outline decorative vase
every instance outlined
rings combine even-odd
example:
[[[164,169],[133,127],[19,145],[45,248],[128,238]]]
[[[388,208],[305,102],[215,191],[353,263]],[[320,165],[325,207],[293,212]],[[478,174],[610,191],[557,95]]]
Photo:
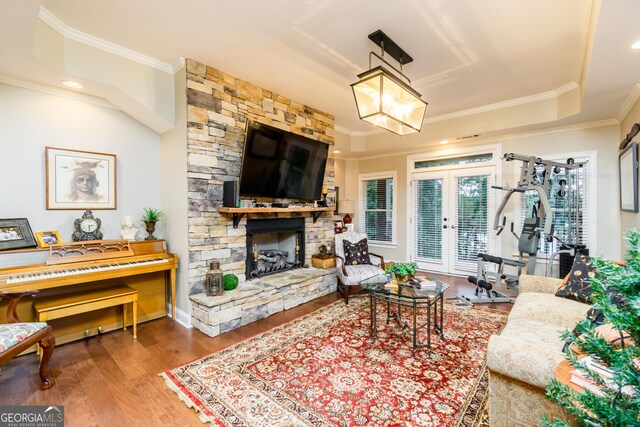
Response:
[[[206,274],[205,283],[205,288],[207,296],[217,296],[222,295],[224,291],[223,284],[223,274],[220,268],[220,263],[216,261],[212,261],[210,264],[210,268]]]
[[[146,228],[148,235],[145,239],[146,240],[156,240],[156,237],[152,235],[155,230],[156,221],[150,221],[146,222],[145,222]]]
[[[404,285],[410,281],[413,276],[414,275],[409,274],[405,275],[397,275],[396,273],[396,279],[398,283]]]

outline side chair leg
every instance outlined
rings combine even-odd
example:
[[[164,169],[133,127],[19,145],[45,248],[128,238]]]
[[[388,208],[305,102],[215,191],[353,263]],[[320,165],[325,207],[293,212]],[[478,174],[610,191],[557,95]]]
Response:
[[[41,381],[40,389],[45,390],[51,388],[55,384],[55,380],[49,380],[47,377],[47,370],[48,364],[53,352],[55,345],[55,337],[52,335],[48,335],[39,342],[41,349],[42,358],[40,364],[39,373]]]

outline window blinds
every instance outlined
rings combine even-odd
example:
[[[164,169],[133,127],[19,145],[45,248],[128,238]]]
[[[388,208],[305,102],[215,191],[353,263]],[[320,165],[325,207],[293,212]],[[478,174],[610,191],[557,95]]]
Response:
[[[360,212],[361,212],[360,221],[365,232],[369,240],[381,242],[393,242],[393,180],[390,176],[385,178],[371,179],[362,181],[362,194],[364,195]]]
[[[554,235],[563,241],[570,243],[578,243],[587,245],[590,231],[588,227],[589,221],[589,203],[588,199],[589,189],[589,165],[587,158],[576,158],[575,162],[587,162],[585,166],[569,173],[563,169],[560,174],[554,174],[549,190],[548,199],[553,213]],[[533,191],[525,193],[521,199],[521,225],[525,218],[531,216],[532,207],[539,199],[537,192]],[[548,255],[560,249],[561,243],[554,239],[551,243],[543,239],[540,244],[540,253]],[[571,180],[572,193],[567,193],[566,197],[560,197],[558,193],[560,189],[559,181],[563,179]],[[567,159],[552,159],[563,163]],[[575,209],[578,204],[581,209]]]
[[[431,179],[413,181],[413,204],[415,211],[413,216],[414,220],[414,254],[416,259],[442,260],[443,206],[443,178]]]
[[[489,215],[488,202],[489,176],[461,176],[455,178],[454,211],[453,225],[455,258],[456,267],[465,269],[474,268],[476,265],[478,253],[487,253],[489,240]]]

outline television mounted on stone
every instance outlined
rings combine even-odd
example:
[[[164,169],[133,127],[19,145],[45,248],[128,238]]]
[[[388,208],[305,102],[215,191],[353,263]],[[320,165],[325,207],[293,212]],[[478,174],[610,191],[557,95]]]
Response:
[[[248,122],[241,167],[239,191],[240,196],[278,199],[319,200],[321,197],[329,146],[328,144],[303,136],[267,125],[255,122]]]

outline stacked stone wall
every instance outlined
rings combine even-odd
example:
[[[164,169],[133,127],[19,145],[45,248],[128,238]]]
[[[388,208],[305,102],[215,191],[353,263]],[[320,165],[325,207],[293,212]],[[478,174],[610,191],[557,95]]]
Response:
[[[241,284],[245,279],[246,241],[246,218],[242,220],[237,228],[233,228],[232,216],[218,213],[218,208],[222,206],[223,182],[239,179],[247,121],[255,121],[312,138],[330,145],[334,145],[334,120],[333,116],[247,82],[188,58],[187,63],[187,114],[188,198],[189,289],[190,296],[204,291],[204,278],[210,261],[217,260],[225,272],[232,272],[239,276]],[[331,213],[325,213],[314,224],[310,214],[305,214],[306,236],[306,262],[310,264],[310,258],[320,245],[330,245],[333,241],[333,223]],[[329,190],[328,201],[333,204],[335,196],[334,173],[334,159],[330,157],[326,167],[324,185]],[[251,216],[257,218],[300,216],[304,214],[287,213]]]

